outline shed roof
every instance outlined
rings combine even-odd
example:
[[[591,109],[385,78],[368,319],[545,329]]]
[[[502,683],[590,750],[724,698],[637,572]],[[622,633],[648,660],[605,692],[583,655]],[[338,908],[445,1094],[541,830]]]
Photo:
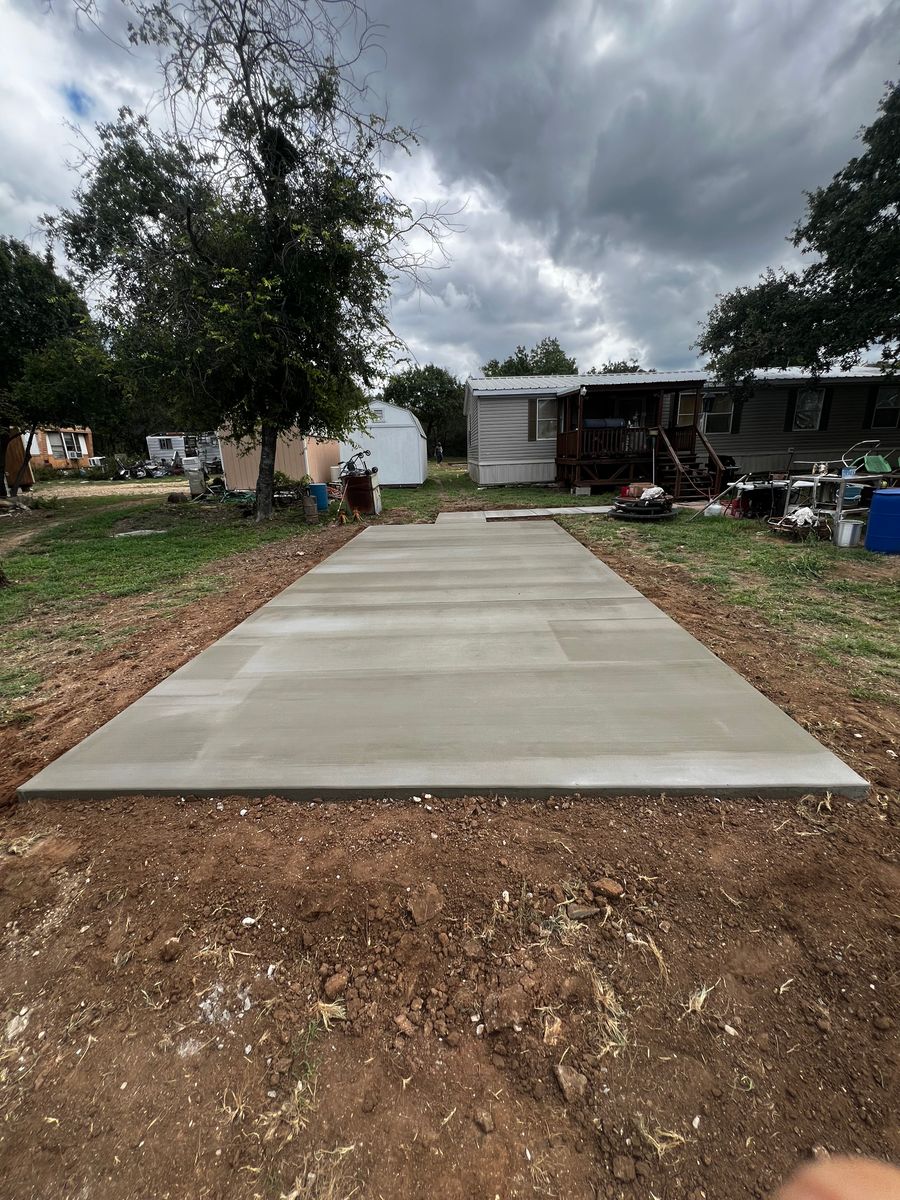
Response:
[[[509,376],[486,377],[481,375],[470,375],[466,384],[467,390],[473,395],[486,397],[495,396],[535,395],[560,396],[584,386],[595,388],[613,388],[642,385],[649,388],[663,388],[685,384],[715,384],[715,378],[706,370],[687,369],[681,370],[638,373],[567,375]],[[829,383],[881,379],[883,374],[875,367],[862,365],[823,376],[822,380]],[[776,383],[800,381],[811,378],[810,373],[800,368],[787,368],[754,372],[754,378],[761,383]]]

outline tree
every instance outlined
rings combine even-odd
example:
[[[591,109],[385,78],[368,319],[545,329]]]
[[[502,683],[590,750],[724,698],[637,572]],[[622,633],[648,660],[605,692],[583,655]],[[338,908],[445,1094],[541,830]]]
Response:
[[[845,368],[859,361],[870,347],[880,347],[883,369],[895,369],[900,341],[900,85],[890,84],[879,105],[880,116],[859,135],[866,149],[839,171],[828,185],[808,193],[806,217],[793,230],[792,241],[803,253],[817,256],[804,270],[767,271],[757,284],[718,297],[696,343],[719,379],[733,386],[747,383],[755,369],[799,366],[818,376],[836,362]]]
[[[463,410],[464,387],[448,370],[431,364],[419,367],[413,367],[391,376],[384,389],[383,396],[385,401],[408,409],[414,413],[424,428],[428,442],[433,448],[435,441],[446,441],[448,431],[458,422]]]
[[[646,369],[640,366],[636,358],[633,357],[626,360],[608,360],[598,368],[594,367],[590,368],[587,374],[622,374],[649,373],[650,369]]]
[[[398,273],[416,278],[431,256],[409,237],[423,232],[438,243],[446,226],[440,213],[415,214],[394,196],[378,157],[387,146],[410,149],[415,139],[378,116],[359,115],[364,92],[353,80],[352,55],[336,58],[349,39],[348,21],[362,20],[356,52],[365,44],[369,28],[353,0],[311,4],[301,0],[199,0],[188,4],[134,3],[138,16],[133,39],[158,45],[169,127],[160,133],[126,109],[115,122],[98,127],[98,148],[86,153],[76,207],[51,221],[85,284],[100,285],[100,305],[116,336],[116,350],[140,395],[169,397],[201,427],[228,427],[233,438],[260,443],[257,519],[271,516],[277,437],[296,433],[342,439],[365,422],[365,393],[399,345],[386,317],[392,284]]]
[[[483,365],[484,376],[492,377],[510,375],[536,375],[577,374],[577,365],[575,359],[565,354],[556,337],[545,337],[529,351],[523,346],[518,346],[514,353],[501,362],[495,358]]]
[[[97,385],[107,366],[85,303],[70,283],[56,273],[51,255],[38,256],[25,244],[12,238],[0,238],[0,495],[6,492],[5,474],[8,446],[24,431],[28,431],[25,463],[36,426],[44,424],[86,424],[101,406]],[[22,474],[10,481],[11,491],[17,492]]]

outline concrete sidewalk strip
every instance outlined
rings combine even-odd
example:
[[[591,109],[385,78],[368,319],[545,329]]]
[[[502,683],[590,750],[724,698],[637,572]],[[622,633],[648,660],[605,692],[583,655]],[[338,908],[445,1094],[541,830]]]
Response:
[[[276,793],[297,798],[500,792],[538,797],[574,790],[625,794],[690,793],[765,795],[822,791],[861,796],[866,782],[553,522],[440,521],[435,524],[370,527],[21,788],[19,794],[78,797],[144,793],[220,795]]]

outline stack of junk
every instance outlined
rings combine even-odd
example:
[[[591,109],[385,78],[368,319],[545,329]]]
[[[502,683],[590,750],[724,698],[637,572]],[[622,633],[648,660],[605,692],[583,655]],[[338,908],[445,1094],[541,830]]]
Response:
[[[650,521],[663,519],[673,516],[673,496],[669,494],[661,487],[654,484],[642,483],[633,483],[622,490],[622,495],[616,500],[610,515],[615,518],[626,520]]]

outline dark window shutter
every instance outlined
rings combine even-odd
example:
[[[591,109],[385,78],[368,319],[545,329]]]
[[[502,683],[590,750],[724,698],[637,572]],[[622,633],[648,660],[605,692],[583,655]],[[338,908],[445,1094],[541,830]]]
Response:
[[[868,389],[863,426],[864,429],[872,429],[873,423],[876,407],[879,388],[879,385],[873,385]]]
[[[828,429],[831,408],[834,388],[824,388],[823,400],[820,418],[819,430],[824,431]]]
[[[789,432],[793,431],[793,426],[797,403],[798,389],[793,388],[788,391],[788,396],[785,416],[784,431]]]
[[[537,402],[536,398],[529,398],[528,403],[528,442],[534,442],[537,440]]]
[[[731,422],[729,433],[736,434],[740,432],[742,413],[743,412],[744,400],[740,398],[735,398],[733,403]]]

